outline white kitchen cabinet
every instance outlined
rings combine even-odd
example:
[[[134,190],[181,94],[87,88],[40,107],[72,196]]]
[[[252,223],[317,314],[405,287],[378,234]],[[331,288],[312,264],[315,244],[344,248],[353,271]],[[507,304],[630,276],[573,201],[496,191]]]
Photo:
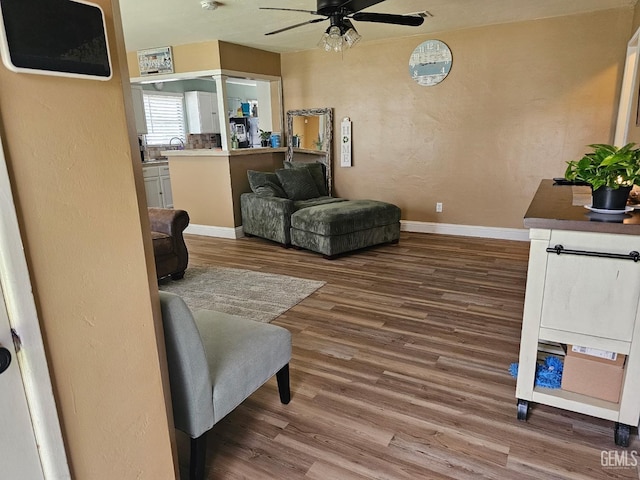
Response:
[[[159,177],[160,181],[160,185],[164,208],[173,208],[173,200],[171,186],[169,171],[169,166],[159,166],[160,173]]]
[[[198,91],[185,92],[185,100],[188,128],[189,134],[216,133],[220,133],[220,123],[217,108],[217,99],[216,94],[210,92]]]
[[[144,110],[143,91],[142,86],[132,85],[131,87],[132,93],[133,105],[135,118],[136,130],[138,134],[147,134],[148,132],[147,124]]]
[[[173,201],[170,181],[169,168],[166,164],[161,166],[151,166],[143,167],[143,173],[147,203],[147,207],[166,208],[173,208]]]

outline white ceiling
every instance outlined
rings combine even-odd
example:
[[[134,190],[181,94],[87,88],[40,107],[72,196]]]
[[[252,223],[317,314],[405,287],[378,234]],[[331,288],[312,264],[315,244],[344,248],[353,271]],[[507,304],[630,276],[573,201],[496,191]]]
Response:
[[[316,10],[316,0],[220,0],[221,6],[215,10],[202,10],[199,0],[120,0],[123,25],[127,51],[133,51],[148,48],[202,42],[215,39],[276,52],[287,52],[314,49],[322,34],[329,25],[328,21],[307,25],[272,36],[264,36],[265,33],[319,17],[300,12],[264,11],[258,7],[277,7]],[[366,10],[372,12],[403,14],[427,11],[434,15],[418,27],[395,26],[376,23],[354,22],[355,27],[362,36],[361,42],[454,30],[480,26],[551,17],[635,5],[636,0],[387,0]]]

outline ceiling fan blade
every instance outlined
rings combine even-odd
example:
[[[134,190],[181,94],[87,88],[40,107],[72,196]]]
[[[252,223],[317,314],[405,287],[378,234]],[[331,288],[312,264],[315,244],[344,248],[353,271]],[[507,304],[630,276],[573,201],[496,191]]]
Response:
[[[281,8],[271,7],[259,7],[259,9],[264,10],[269,10],[286,11],[290,11],[307,13],[317,15],[319,15],[319,13],[315,11],[306,10],[298,9]]]
[[[347,0],[341,4],[338,8],[344,8],[352,13],[358,12],[362,10],[382,2],[383,0]]]
[[[326,20],[326,18],[317,18],[319,19],[315,19],[305,22],[304,22],[287,27],[274,31],[266,33],[264,34],[267,35],[271,35],[276,34],[296,28],[309,24],[321,22]]]
[[[356,13],[349,17],[357,21],[372,22],[411,26],[419,26],[423,24],[424,18],[420,16],[373,13],[363,13]]]

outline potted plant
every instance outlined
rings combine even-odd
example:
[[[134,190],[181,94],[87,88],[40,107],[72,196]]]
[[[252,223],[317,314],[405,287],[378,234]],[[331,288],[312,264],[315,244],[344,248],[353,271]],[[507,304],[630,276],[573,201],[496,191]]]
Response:
[[[264,147],[268,147],[270,144],[271,132],[260,129],[259,131],[259,135],[261,140],[261,146]]]
[[[565,178],[576,181],[582,181],[587,183],[592,187],[593,208],[608,210],[624,210],[628,196],[634,184],[640,184],[640,149],[633,142],[621,147],[604,144],[593,144],[588,146],[594,151],[586,154],[579,160],[569,161],[565,174]]]
[[[238,149],[239,147],[239,142],[236,133],[233,133],[231,136],[231,141],[232,149]]]
[[[316,145],[317,150],[323,150],[324,146],[324,144],[322,140],[320,135],[319,134],[317,140],[314,141],[315,147]]]

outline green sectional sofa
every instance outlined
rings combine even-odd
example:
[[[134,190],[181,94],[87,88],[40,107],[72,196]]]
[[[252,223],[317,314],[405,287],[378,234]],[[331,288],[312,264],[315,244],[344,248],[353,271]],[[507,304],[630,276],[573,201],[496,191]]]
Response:
[[[286,247],[293,246],[321,253],[328,258],[344,253],[382,243],[394,243],[399,240],[400,226],[400,209],[392,204],[371,200],[349,200],[330,196],[327,191],[324,167],[318,163],[295,163],[285,162],[285,168],[272,172],[248,171],[248,177],[252,192],[241,194],[241,210],[245,235],[262,237],[282,244]]]
[[[400,210],[397,206],[383,202],[371,200],[355,200],[336,203],[319,205],[298,210],[291,215],[291,242],[294,246],[314,251],[322,254],[328,259],[340,254],[383,243],[398,243],[400,231]]]

